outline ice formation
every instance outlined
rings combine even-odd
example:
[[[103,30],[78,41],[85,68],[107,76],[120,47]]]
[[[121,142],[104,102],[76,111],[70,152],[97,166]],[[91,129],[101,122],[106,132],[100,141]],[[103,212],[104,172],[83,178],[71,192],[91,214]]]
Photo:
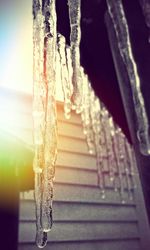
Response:
[[[97,170],[97,185],[99,186],[102,199],[105,199],[107,192],[105,177],[108,173],[109,180],[115,191],[120,193],[122,204],[126,201],[125,193],[128,193],[129,199],[133,199],[133,189],[135,188],[134,175],[134,167],[135,161],[133,157],[133,151],[122,132],[120,128],[117,127],[108,111],[95,94],[89,81],[88,76],[84,73],[84,69],[80,65],[80,30],[81,4],[80,0],[68,0],[71,30],[70,41],[70,46],[66,44],[65,38],[56,32],[56,19],[55,0],[33,0],[33,26],[34,68],[33,72],[34,78],[34,88],[33,109],[34,131],[34,145],[35,153],[33,167],[35,174],[35,191],[36,213],[36,229],[37,227],[36,239],[37,247],[42,248],[46,245],[47,239],[47,234],[51,229],[53,223],[52,218],[53,184],[55,173],[55,164],[57,153],[57,116],[55,90],[56,86],[56,65],[59,64],[60,74],[60,79],[64,95],[64,113],[66,118],[70,119],[71,111],[74,107],[77,113],[81,113],[83,128],[90,154],[94,154],[96,158]],[[147,123],[143,100],[141,96],[139,81],[135,64],[132,56],[126,22],[120,1],[115,1],[115,4],[108,0],[109,10],[114,22],[119,43],[120,52],[128,71],[132,86],[133,95],[136,107],[137,117],[139,127],[138,129],[140,142],[145,146],[144,150],[149,150],[147,138]],[[121,26],[117,23],[120,22]]]
[[[150,29],[150,1],[148,0],[139,0],[140,3],[142,8],[145,19],[146,24],[149,29]],[[149,35],[149,43],[150,41],[150,33]]]
[[[114,25],[115,30],[119,48],[121,56],[127,70],[130,81],[132,93],[135,109],[137,124],[137,136],[139,141],[140,149],[141,153],[146,155],[150,154],[150,148],[149,127],[148,120],[144,102],[144,99],[141,90],[140,78],[139,77],[136,64],[133,56],[130,39],[128,27],[126,17],[124,12],[123,5],[121,0],[111,1],[112,0],[107,0],[108,8],[111,17]]]
[[[33,0],[33,26],[34,60],[34,90],[33,107],[34,129],[34,136],[35,154],[33,167],[35,172],[35,190],[36,212],[36,223],[37,227],[36,242],[38,247],[41,248],[45,246],[47,241],[47,232],[51,230],[52,224],[52,211],[53,189],[53,182],[55,171],[55,164],[57,152],[57,121],[56,110],[55,91],[56,53],[56,23],[55,0],[47,1],[43,1]]]
[[[68,0],[69,13],[70,21],[70,26],[71,30],[70,37],[71,50],[72,66],[73,71],[72,76],[72,81],[74,89],[73,95],[72,98],[73,103],[76,109],[76,112],[79,113],[81,112],[81,101],[82,103],[81,97],[81,93],[82,89],[81,88],[82,84],[81,81],[80,62],[80,50],[81,30],[80,26],[81,12],[81,0]]]

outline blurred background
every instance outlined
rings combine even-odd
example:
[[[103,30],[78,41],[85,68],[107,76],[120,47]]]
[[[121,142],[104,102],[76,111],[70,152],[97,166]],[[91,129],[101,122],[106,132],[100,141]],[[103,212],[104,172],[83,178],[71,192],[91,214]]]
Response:
[[[1,56],[0,65],[0,86],[6,86],[4,87],[15,89],[29,93],[33,92],[32,91],[32,0],[21,1],[17,0],[1,0],[0,3],[0,58]]]

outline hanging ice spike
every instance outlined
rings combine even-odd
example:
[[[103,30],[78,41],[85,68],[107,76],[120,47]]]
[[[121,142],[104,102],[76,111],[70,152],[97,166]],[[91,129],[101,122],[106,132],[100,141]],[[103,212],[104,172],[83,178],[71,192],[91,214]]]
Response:
[[[55,97],[56,65],[56,54],[59,55],[59,59],[61,74],[61,82],[63,86],[64,98],[64,109],[66,117],[70,117],[71,106],[72,80],[75,91],[75,100],[76,111],[81,113],[84,133],[86,137],[90,154],[95,154],[96,158],[98,178],[98,184],[103,200],[106,196],[107,187],[105,181],[105,174],[108,175],[111,184],[115,190],[120,192],[121,199],[124,204],[125,200],[125,193],[127,189],[130,200],[132,197],[132,189],[136,187],[133,181],[134,170],[132,166],[133,162],[133,153],[130,146],[126,141],[122,134],[121,130],[116,127],[112,118],[105,107],[95,95],[87,76],[80,64],[80,53],[79,49],[80,41],[80,8],[81,2],[78,0],[68,0],[70,17],[71,31],[71,47],[66,46],[65,38],[61,35],[59,35],[58,43],[56,47],[56,21],[55,0],[33,0],[33,33],[34,55],[34,94],[33,107],[34,129],[34,142],[35,154],[33,166],[35,174],[35,190],[36,212],[36,229],[37,227],[36,242],[38,247],[43,248],[47,242],[47,233],[51,230],[52,224],[53,181],[55,174],[55,164],[57,153],[57,121]],[[107,159],[107,171],[103,166]],[[128,162],[125,164],[125,157],[128,157]],[[126,178],[127,187],[126,189],[124,181]]]
[[[70,37],[71,50],[72,64],[73,70],[72,81],[74,88],[73,97],[72,95],[73,102],[75,106],[77,114],[81,112],[81,102],[82,102],[81,98],[82,94],[81,95],[82,89],[81,81],[80,62],[80,50],[81,30],[80,24],[81,14],[81,0],[68,0],[69,11],[70,25],[71,30]]]
[[[60,34],[58,34],[58,53],[60,60],[61,75],[61,79],[62,87],[64,95],[64,110],[65,116],[68,120],[70,117],[70,116],[72,105],[71,98],[73,90],[72,83],[72,73],[70,67],[71,60],[70,56],[70,51],[69,47],[67,48],[66,49],[66,44],[65,37]]]
[[[150,5],[150,1],[148,0],[139,0],[140,3],[142,8],[145,19],[146,24],[149,29],[150,29]],[[149,39],[148,37],[149,40],[149,44],[150,42],[150,30],[149,31]]]
[[[55,172],[55,163],[57,152],[57,119],[56,115],[55,92],[55,78],[56,56],[56,23],[55,0],[48,1],[44,1],[33,0],[33,33],[34,55],[34,67],[33,71],[34,77],[33,109],[34,127],[34,142],[35,154],[33,167],[35,174],[35,191],[36,213],[36,227],[37,231],[36,236],[36,243],[39,248],[43,248],[47,242],[47,232],[52,228],[52,211],[53,189],[53,180]]]
[[[127,21],[125,15],[123,7],[122,0],[118,0],[114,1],[110,0],[107,0],[108,9],[114,25],[115,30],[119,48],[121,56],[127,70],[130,81],[132,93],[135,109],[137,124],[137,135],[139,142],[141,154],[147,155],[150,154],[150,146],[149,127],[147,115],[144,102],[144,99],[141,91],[140,80],[137,70],[137,68],[132,52]]]

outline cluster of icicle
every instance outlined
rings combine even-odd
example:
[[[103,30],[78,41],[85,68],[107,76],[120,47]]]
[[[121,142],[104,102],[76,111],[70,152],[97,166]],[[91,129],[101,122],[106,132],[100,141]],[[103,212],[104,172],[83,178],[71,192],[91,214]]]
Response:
[[[106,195],[106,191],[107,185],[105,178],[106,174],[109,175],[109,179],[115,191],[120,193],[121,202],[125,203],[127,198],[125,194],[128,194],[128,199],[131,200],[133,199],[133,190],[136,186],[134,178],[134,168],[135,162],[133,151],[127,140],[119,127],[115,123],[112,117],[109,113],[104,105],[100,101],[96,96],[87,77],[84,73],[82,76],[83,91],[82,110],[81,116],[83,125],[83,130],[86,137],[87,143],[89,149],[89,153],[96,155],[97,165],[98,181],[98,185],[100,189],[102,199],[105,199]]]
[[[35,174],[35,191],[36,213],[36,226],[37,230],[36,237],[36,243],[39,248],[43,248],[47,242],[47,232],[51,231],[52,223],[53,180],[55,173],[55,164],[57,153],[57,120],[55,95],[56,77],[56,64],[60,71],[60,79],[64,95],[64,113],[66,118],[70,119],[71,110],[75,109],[77,113],[80,113],[83,125],[83,131],[86,137],[89,153],[96,154],[98,179],[98,183],[103,200],[106,194],[105,173],[107,173],[103,162],[107,162],[107,171],[115,191],[120,193],[121,200],[124,204],[126,198],[125,194],[128,193],[129,199],[133,199],[133,188],[135,188],[134,177],[134,158],[132,149],[120,129],[115,124],[112,118],[105,107],[96,96],[93,90],[86,74],[80,64],[80,51],[79,51],[81,31],[80,32],[81,0],[68,0],[71,32],[70,37],[70,46],[67,45],[64,37],[56,32],[56,19],[55,0],[33,0],[33,32],[34,54],[34,93],[33,108],[34,130],[34,138],[35,154],[33,166]]]
[[[80,75],[80,96],[81,100],[80,107],[80,111],[76,106],[76,112],[81,114],[82,123],[83,127],[83,132],[85,135],[90,155],[91,154],[96,155],[98,179],[98,184],[103,199],[105,199],[106,193],[106,188],[105,177],[108,171],[110,180],[115,191],[120,193],[121,201],[124,204],[126,200],[126,194],[128,193],[129,200],[133,200],[133,190],[136,186],[134,182],[134,169],[135,161],[133,151],[126,138],[119,127],[115,123],[112,117],[109,113],[105,107],[96,96],[93,90],[87,75],[84,72],[83,68],[79,65]],[[65,38],[61,35],[59,35],[58,44],[58,60],[59,66],[61,70],[61,76],[60,80],[64,93],[64,113],[66,118],[69,119],[70,118],[71,110],[75,108],[73,100],[71,99],[72,95],[73,87],[72,82],[70,82],[71,77],[73,73],[73,68],[71,62],[71,49],[65,43]]]
[[[106,170],[103,163],[107,161],[107,170],[109,173],[110,180],[113,185],[115,191],[119,191],[122,203],[125,203],[126,199],[126,192],[130,201],[133,199],[133,190],[136,186],[134,178],[134,170],[135,162],[133,150],[119,127],[114,123],[113,119],[105,107],[96,96],[87,76],[80,64],[80,48],[79,50],[81,34],[80,26],[81,10],[81,0],[68,0],[70,19],[70,25],[71,29],[70,40],[71,45],[69,48],[65,42],[65,38],[61,35],[59,35],[58,50],[58,57],[60,58],[61,80],[64,93],[64,111],[66,118],[70,117],[71,109],[75,109],[78,114],[80,112],[83,126],[83,131],[86,137],[89,153],[96,154],[98,179],[98,184],[103,200],[106,194],[105,189],[106,189],[105,176]],[[74,93],[73,99],[72,97],[72,93]]]
[[[110,0],[107,0],[108,9],[114,25],[115,30],[119,48],[121,56],[127,70],[130,81],[133,99],[134,104],[135,108],[137,127],[137,137],[139,141],[140,149],[141,153],[145,155],[149,155],[150,153],[150,143],[149,130],[149,126],[145,105],[143,95],[141,91],[141,86],[136,64],[133,56],[130,39],[128,27],[126,18],[122,2],[122,0],[118,0],[114,1]],[[143,2],[143,9],[149,13],[146,16],[148,25],[150,26],[149,20],[150,18],[149,12],[150,8],[149,0],[148,1],[142,0],[140,1]],[[145,5],[145,10],[144,8]]]

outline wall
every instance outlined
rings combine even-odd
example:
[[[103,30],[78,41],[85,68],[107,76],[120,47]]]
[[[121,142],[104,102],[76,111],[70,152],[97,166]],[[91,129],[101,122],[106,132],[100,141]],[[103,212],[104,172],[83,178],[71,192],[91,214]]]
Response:
[[[52,230],[49,234],[48,246],[44,249],[61,250],[95,250],[149,250],[149,230],[139,180],[136,173],[137,184],[137,188],[134,192],[134,200],[121,204],[119,193],[115,192],[109,180],[107,170],[105,174],[105,180],[107,192],[106,199],[102,199],[100,193],[97,183],[96,160],[94,155],[89,155],[85,138],[82,131],[80,116],[73,113],[70,121],[64,118],[62,107],[60,107],[58,128],[59,134],[59,144],[58,157],[56,167],[56,172],[53,210],[54,224]],[[34,210],[33,191],[21,193],[20,209],[19,250],[33,250],[38,248],[35,245],[35,219]],[[32,132],[30,127],[24,134],[24,139],[32,143]]]

